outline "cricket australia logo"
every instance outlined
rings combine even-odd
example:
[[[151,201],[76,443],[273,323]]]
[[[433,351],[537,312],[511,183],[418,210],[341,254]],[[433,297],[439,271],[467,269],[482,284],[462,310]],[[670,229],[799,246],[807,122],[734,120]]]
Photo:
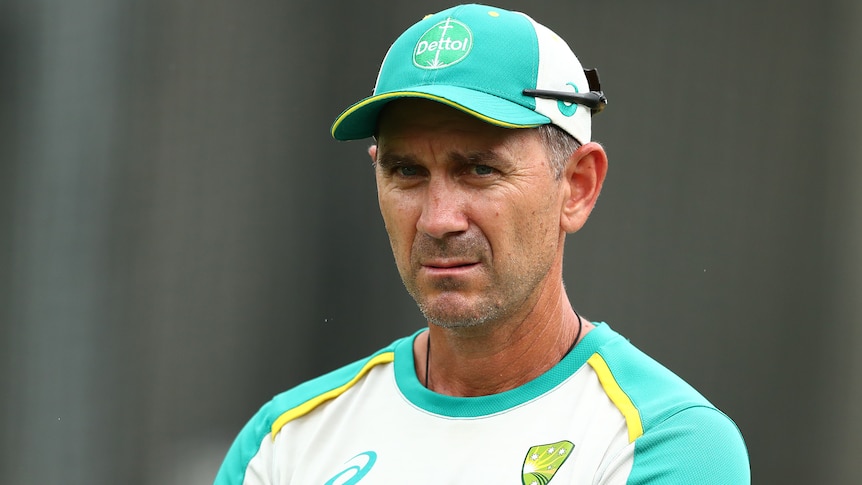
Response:
[[[466,25],[456,20],[449,18],[434,25],[421,36],[414,49],[413,56],[413,62],[415,66],[425,69],[441,69],[457,63],[466,58],[472,47],[473,38],[472,33]]]
[[[574,448],[574,443],[567,441],[562,441],[555,443],[531,447],[524,461],[522,472],[522,485],[545,485],[550,482],[558,470],[568,458]]]

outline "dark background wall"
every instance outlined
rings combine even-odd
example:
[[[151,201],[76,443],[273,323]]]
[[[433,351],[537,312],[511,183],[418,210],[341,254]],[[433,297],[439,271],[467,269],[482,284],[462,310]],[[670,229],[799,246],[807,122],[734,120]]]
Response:
[[[231,439],[253,412],[274,393],[358,358],[424,324],[400,284],[379,215],[365,142],[335,143],[327,134],[332,119],[350,103],[370,93],[381,58],[396,35],[423,15],[450,6],[449,2],[222,1],[4,0],[0,10],[0,477],[13,484],[209,484]],[[598,67],[611,104],[594,122],[594,137],[608,149],[612,168],[598,207],[585,229],[569,239],[565,281],[580,313],[605,321],[685,378],[737,421],[748,441],[755,484],[855,483],[862,427],[856,404],[862,397],[862,303],[861,95],[862,7],[852,0],[659,2],[499,1],[500,6],[524,10],[568,40],[585,65]]]

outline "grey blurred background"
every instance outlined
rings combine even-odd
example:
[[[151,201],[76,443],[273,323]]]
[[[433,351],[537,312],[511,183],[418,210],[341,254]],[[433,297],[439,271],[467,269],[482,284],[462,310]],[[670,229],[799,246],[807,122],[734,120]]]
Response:
[[[378,212],[366,142],[339,143],[328,138],[330,121],[348,104],[370,93],[382,57],[391,41],[410,23],[453,2],[222,1],[0,0],[0,482],[7,484],[209,484],[233,436],[262,403],[281,390],[359,358],[424,325],[421,316],[401,287]],[[585,65],[599,68],[610,105],[594,122],[594,135],[609,151],[611,167],[599,205],[587,227],[568,241],[566,282],[579,312],[605,321],[685,378],[736,420],[748,442],[755,484],[858,484],[862,387],[862,194],[862,61],[862,3],[852,0],[801,1],[498,1],[497,5],[525,11],[566,38]]]

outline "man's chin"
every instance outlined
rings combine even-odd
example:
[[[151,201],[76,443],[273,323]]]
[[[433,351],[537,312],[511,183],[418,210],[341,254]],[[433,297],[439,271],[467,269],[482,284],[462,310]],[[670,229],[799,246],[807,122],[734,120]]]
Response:
[[[439,316],[429,315],[425,315],[428,322],[438,327],[450,329],[457,329],[478,327],[483,325],[488,321],[485,319],[470,317],[453,317],[447,316],[441,319]]]
[[[499,308],[491,305],[463,305],[462,301],[460,306],[454,301],[435,301],[432,303],[419,305],[420,310],[428,321],[433,324],[445,328],[464,328],[482,325],[496,318]]]

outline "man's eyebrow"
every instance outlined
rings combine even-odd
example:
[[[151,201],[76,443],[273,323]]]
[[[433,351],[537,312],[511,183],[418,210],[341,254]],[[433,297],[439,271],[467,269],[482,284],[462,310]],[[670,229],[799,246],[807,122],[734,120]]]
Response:
[[[477,151],[464,153],[460,152],[451,152],[446,157],[448,162],[457,165],[487,165],[500,168],[504,168],[512,166],[513,162],[492,150]],[[386,170],[401,166],[410,165],[416,165],[421,164],[414,156],[391,153],[379,153],[375,165],[377,165],[382,169]]]
[[[453,153],[449,155],[451,159],[461,163],[490,163],[498,161],[500,158],[497,154],[489,150],[485,151],[464,153]]]
[[[400,166],[409,165],[415,165],[416,163],[415,159],[411,156],[407,155],[401,155],[389,153],[379,153],[378,158],[375,162],[376,165],[383,169],[389,169]]]
[[[458,163],[464,164],[481,165],[487,165],[501,168],[511,166],[513,161],[499,155],[500,154],[492,150],[485,150],[483,151],[470,152],[465,154],[459,153],[450,154],[449,158]]]

